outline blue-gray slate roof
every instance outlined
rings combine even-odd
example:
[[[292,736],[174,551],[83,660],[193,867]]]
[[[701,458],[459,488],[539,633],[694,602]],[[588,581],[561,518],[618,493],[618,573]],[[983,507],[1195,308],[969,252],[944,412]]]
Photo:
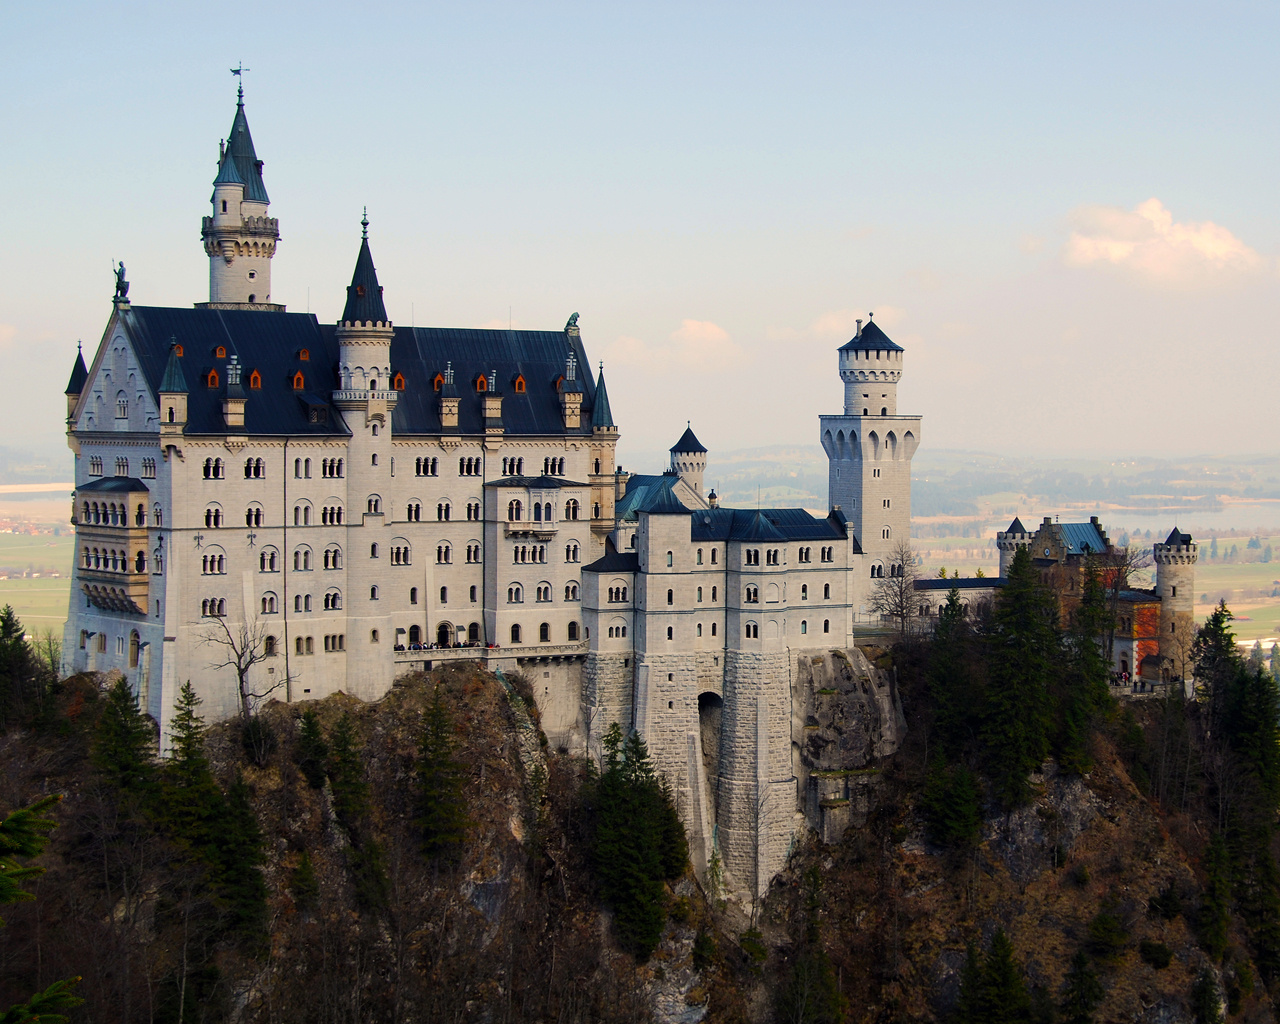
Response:
[[[872,350],[903,351],[902,347],[893,342],[874,322],[869,320],[867,324],[861,329],[860,333],[839,349],[839,351]]]
[[[140,479],[131,477],[102,477],[83,484],[76,488],[77,494],[90,492],[99,493],[129,493],[150,492],[145,482]]]
[[[88,376],[87,368],[83,358],[82,351],[78,349],[77,356],[65,391],[65,395],[79,395],[82,391]]]
[[[678,441],[668,450],[673,453],[705,453],[709,450],[699,442],[689,425]]]
[[[313,314],[252,310],[133,306],[120,312],[121,322],[132,341],[145,378],[154,395],[159,393],[170,357],[171,339],[183,345],[184,355],[177,360],[189,394],[187,433],[226,433],[221,404],[227,360],[215,357],[218,345],[238,356],[246,385],[255,369],[261,375],[262,389],[246,388],[245,433],[271,435],[349,435],[329,396],[338,386],[338,346],[333,325],[321,325]],[[452,361],[459,397],[459,433],[484,434],[483,395],[474,388],[477,377],[496,369],[500,381],[523,375],[528,385],[525,393],[508,392],[503,398],[502,420],[507,434],[524,435],[591,434],[589,423],[566,431],[556,386],[570,353],[577,357],[584,386],[584,410],[595,402],[596,388],[581,340],[562,331],[522,331],[396,327],[391,344],[391,370],[406,378],[391,419],[396,435],[441,434],[439,395],[433,381]],[[210,369],[218,370],[219,387],[207,387]],[[292,379],[301,370],[304,388],[295,392]],[[325,410],[317,423],[311,413],[313,409]]]
[[[1192,538],[1190,534],[1181,531],[1175,527],[1170,534],[1164,543],[1168,546],[1189,546],[1192,542]]]
[[[584,566],[582,571],[601,574],[606,573],[629,573],[634,574],[639,572],[639,562],[638,555],[634,552],[619,552],[611,539],[606,539],[606,551],[602,557]]]
[[[635,521],[639,510],[661,490],[669,490],[678,479],[673,473],[658,475],[650,475],[634,474],[628,479],[625,494],[615,505],[615,515],[620,521]]]
[[[1066,547],[1068,554],[1101,554],[1105,552],[1107,546],[1101,535],[1097,526],[1092,523],[1067,523],[1059,524],[1060,534]]]
[[[269,200],[262,176],[262,162],[257,158],[244,110],[242,97],[238,100],[237,108],[230,134],[227,141],[227,155],[233,160],[240,179],[245,185],[244,199],[269,204]]]
[[[797,508],[774,508],[755,510],[715,508],[696,511],[691,514],[692,525],[691,539],[695,541],[843,541],[848,537],[847,520],[836,510],[824,518],[817,518],[806,510]],[[854,553],[862,553],[855,538]]]
[[[590,423],[593,428],[611,428],[615,426],[605,384],[602,366],[597,382],[596,397]]]
[[[1019,517],[1016,517],[1005,532],[1013,534],[1024,534],[1028,532],[1022,523]]]
[[[347,299],[341,319],[345,322],[387,322],[388,318],[383,301],[382,288],[379,284],[366,233],[362,240],[351,283],[347,290]],[[364,223],[367,228],[367,219]]]
[[[994,589],[1004,587],[1007,581],[1002,577],[992,577],[986,578],[968,577],[961,579],[928,578],[914,580],[913,589],[919,592],[948,592],[953,588],[959,591],[980,590]]]

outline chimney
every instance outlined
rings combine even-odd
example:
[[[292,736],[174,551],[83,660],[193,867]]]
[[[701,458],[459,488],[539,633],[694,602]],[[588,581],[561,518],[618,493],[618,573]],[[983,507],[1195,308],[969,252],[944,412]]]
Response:
[[[857,328],[855,337],[861,337],[862,333],[862,328],[863,320],[859,318],[856,321]]]
[[[245,415],[246,397],[241,382],[241,367],[236,354],[232,354],[227,365],[227,383],[223,403],[223,415],[226,426],[243,428],[245,424]]]
[[[459,399],[454,382],[454,373],[451,361],[447,363],[440,395],[440,413],[442,429],[457,429],[458,425],[459,405]]]

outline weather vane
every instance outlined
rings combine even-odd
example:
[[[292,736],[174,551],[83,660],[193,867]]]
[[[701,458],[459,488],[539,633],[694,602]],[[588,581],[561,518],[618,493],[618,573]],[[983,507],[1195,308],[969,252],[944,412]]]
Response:
[[[243,101],[243,73],[252,69],[245,68],[241,60],[237,67],[229,69],[231,73],[239,79],[238,94],[238,98]]]

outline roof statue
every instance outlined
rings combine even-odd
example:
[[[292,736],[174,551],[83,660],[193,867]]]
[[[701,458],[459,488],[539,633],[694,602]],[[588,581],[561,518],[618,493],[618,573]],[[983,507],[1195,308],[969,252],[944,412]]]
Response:
[[[578,325],[579,313],[575,311],[568,320],[565,326],[566,332],[577,329]]]
[[[127,300],[129,287],[129,283],[125,277],[125,266],[121,260],[115,270],[115,300],[120,301]]]

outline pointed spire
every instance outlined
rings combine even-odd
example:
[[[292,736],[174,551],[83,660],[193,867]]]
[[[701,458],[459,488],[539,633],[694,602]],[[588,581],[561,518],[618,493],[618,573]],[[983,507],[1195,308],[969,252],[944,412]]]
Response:
[[[347,298],[341,322],[358,323],[373,322],[389,323],[382,297],[382,289],[378,281],[369,245],[367,232],[368,222],[366,213],[362,219],[362,240],[351,284],[347,290]]]
[[[69,395],[80,395],[88,376],[87,369],[82,352],[82,345],[78,341],[78,350],[76,359],[65,393]]]
[[[262,162],[257,158],[244,110],[243,97],[243,86],[238,91],[237,109],[227,141],[226,155],[235,162],[235,170],[245,187],[244,200],[269,204],[269,198],[262,177]],[[224,157],[221,175],[227,161]]]
[[[673,453],[707,453],[706,447],[699,442],[691,429],[691,422],[687,422],[687,428],[675,445],[669,451]]]
[[[362,225],[362,239],[367,241],[368,235],[368,226],[369,222],[367,216],[367,206],[364,206],[363,209],[361,225]]]
[[[171,345],[169,359],[159,389],[159,393],[188,393],[188,388],[178,352],[178,345],[175,339],[171,339]]]
[[[603,373],[603,365],[601,361],[599,368],[596,390],[591,422],[592,429],[599,428],[608,429],[614,427],[613,419]]]
[[[214,186],[222,184],[234,184],[243,186],[245,182],[239,173],[235,160],[231,159],[229,155],[224,153],[221,157],[219,170],[213,182]]]

